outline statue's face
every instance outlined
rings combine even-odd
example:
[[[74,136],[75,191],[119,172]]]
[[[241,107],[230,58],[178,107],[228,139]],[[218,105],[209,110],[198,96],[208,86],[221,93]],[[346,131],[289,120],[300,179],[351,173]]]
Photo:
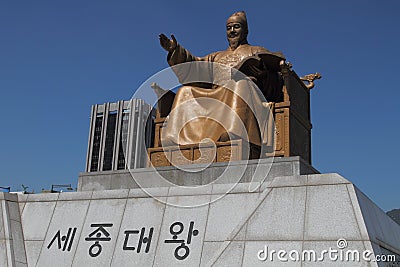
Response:
[[[233,21],[232,22],[228,22],[226,26],[227,38],[231,47],[236,48],[242,41],[246,39],[247,35],[247,31],[242,27],[241,23]]]

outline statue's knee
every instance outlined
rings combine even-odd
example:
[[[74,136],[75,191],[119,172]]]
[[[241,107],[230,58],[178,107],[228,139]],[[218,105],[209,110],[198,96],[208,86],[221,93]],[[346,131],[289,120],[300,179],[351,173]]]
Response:
[[[176,95],[175,99],[176,98],[180,99],[185,98],[192,96],[192,87],[190,86],[183,86],[179,88],[176,94]]]
[[[186,92],[190,92],[191,91],[191,87],[189,86],[183,86],[179,88],[177,92],[177,95],[182,94]]]

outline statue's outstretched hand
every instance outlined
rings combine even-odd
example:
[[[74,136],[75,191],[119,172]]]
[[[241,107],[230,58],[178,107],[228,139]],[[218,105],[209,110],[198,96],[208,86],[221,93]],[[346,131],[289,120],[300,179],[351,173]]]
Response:
[[[159,35],[160,44],[166,51],[170,52],[174,51],[177,46],[177,42],[174,36],[175,35],[171,35],[171,38],[173,39],[169,39],[166,35],[162,34]]]

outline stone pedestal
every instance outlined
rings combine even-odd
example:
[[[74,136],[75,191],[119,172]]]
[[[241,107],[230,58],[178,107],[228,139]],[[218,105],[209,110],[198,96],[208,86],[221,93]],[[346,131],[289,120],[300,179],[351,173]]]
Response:
[[[149,187],[171,186],[171,183],[180,186],[196,186],[208,184],[212,182],[217,184],[222,183],[249,182],[253,181],[258,182],[271,179],[278,176],[288,176],[320,173],[300,157],[295,156],[293,157],[269,158],[264,159],[246,160],[230,162],[217,162],[210,165],[204,164],[194,164],[183,166],[184,170],[171,166],[126,170],[79,173],[78,187],[78,191],[85,191],[119,189]],[[237,171],[242,172],[241,177],[235,179]],[[230,171],[234,171],[233,175]]]
[[[400,255],[400,227],[349,181],[337,174],[298,174],[303,167],[287,160],[278,164],[286,164],[284,168],[271,167],[277,175],[264,175],[264,179],[245,180],[233,184],[228,181],[206,185],[177,187],[150,186],[145,188],[23,195],[0,193],[0,266],[200,266],[397,266],[383,262],[366,261],[362,257],[366,252],[369,258],[382,255]],[[335,251],[339,258],[333,261],[325,251]],[[81,183],[81,190],[94,185],[92,177],[92,183]],[[234,173],[238,165],[226,167]],[[191,183],[203,181],[204,175],[199,179],[193,179]],[[352,260],[358,252],[360,261]],[[260,173],[249,171],[252,175]]]

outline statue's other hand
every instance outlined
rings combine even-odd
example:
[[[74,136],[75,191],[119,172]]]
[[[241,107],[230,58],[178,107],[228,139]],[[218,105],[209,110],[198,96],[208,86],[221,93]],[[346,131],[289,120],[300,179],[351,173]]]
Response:
[[[159,35],[160,44],[166,51],[171,52],[177,47],[177,42],[174,36],[175,35],[171,35],[171,38],[173,39],[169,39],[166,35],[162,34]]]

